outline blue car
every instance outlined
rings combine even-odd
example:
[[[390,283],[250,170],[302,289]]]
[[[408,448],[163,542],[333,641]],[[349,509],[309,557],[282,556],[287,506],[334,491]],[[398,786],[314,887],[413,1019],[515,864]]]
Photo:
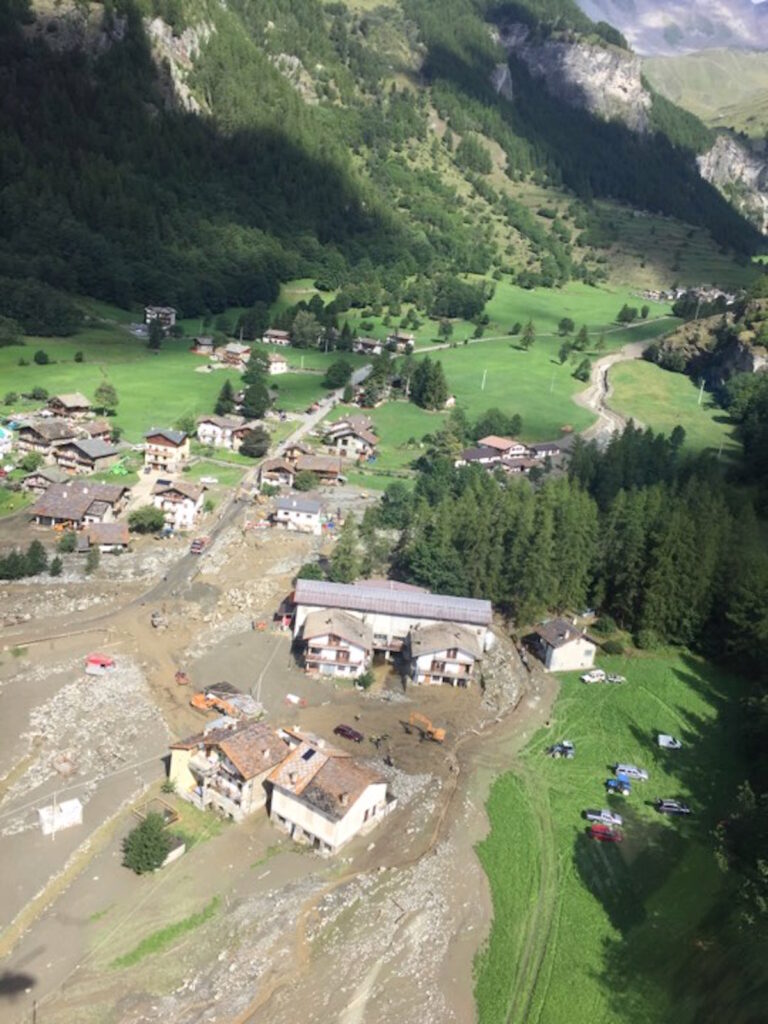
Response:
[[[619,773],[616,777],[607,779],[605,783],[605,787],[608,794],[627,796],[631,794],[631,786],[629,778],[624,773]]]

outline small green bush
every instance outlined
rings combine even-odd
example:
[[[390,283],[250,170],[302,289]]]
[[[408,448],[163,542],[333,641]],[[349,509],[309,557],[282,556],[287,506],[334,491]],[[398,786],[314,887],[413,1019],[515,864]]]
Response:
[[[156,870],[161,867],[170,849],[171,839],[165,830],[162,815],[151,811],[142,822],[127,835],[123,841],[123,865],[138,874],[142,874]]]
[[[613,639],[608,639],[602,646],[604,653],[611,655],[621,655],[625,653],[624,648],[620,641]]]
[[[369,689],[374,681],[374,675],[370,669],[356,678],[356,684],[365,690]]]
[[[635,637],[635,642],[637,647],[644,650],[653,649],[660,645],[660,640],[656,632],[651,629],[640,629]]]
[[[617,628],[617,625],[614,619],[608,615],[602,615],[597,619],[596,619],[591,628],[594,631],[603,634],[608,634],[616,632]]]
[[[74,551],[76,546],[76,533],[69,531],[63,534],[60,539],[57,546],[59,552],[64,553],[70,553]]]

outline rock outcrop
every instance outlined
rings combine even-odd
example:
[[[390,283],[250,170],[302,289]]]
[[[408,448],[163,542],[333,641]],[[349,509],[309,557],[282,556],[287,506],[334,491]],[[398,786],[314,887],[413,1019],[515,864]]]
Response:
[[[534,40],[526,26],[516,23],[500,26],[498,40],[507,52],[522,60],[534,77],[544,80],[549,93],[570,106],[587,110],[603,120],[619,120],[636,132],[648,131],[652,97],[643,84],[640,58],[631,52],[609,45],[593,45],[580,39],[551,38],[541,41]]]
[[[758,226],[763,233],[768,233],[768,163],[731,135],[719,134],[712,148],[697,159],[699,170],[703,178],[721,190],[740,212]]]
[[[745,319],[737,320],[733,313],[721,314],[686,323],[662,340],[650,346],[648,352],[658,364],[672,370],[682,371],[696,378],[705,379],[712,386],[716,386],[738,373],[768,372],[768,350],[762,342],[762,336],[759,329],[768,315],[768,300],[757,300],[749,304]]]
[[[158,68],[162,85],[165,104],[169,107],[181,107],[189,112],[199,113],[205,107],[192,93],[187,82],[188,75],[194,66],[194,61],[204,43],[208,41],[215,29],[211,23],[203,22],[187,28],[180,35],[174,35],[173,28],[160,18],[145,21],[146,31],[151,43],[153,58]]]

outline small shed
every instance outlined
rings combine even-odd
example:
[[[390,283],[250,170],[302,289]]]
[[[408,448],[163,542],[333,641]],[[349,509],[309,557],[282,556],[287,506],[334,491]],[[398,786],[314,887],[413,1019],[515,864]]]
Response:
[[[79,799],[75,798],[69,800],[53,803],[49,806],[38,809],[39,822],[43,835],[53,835],[57,832],[78,825],[82,824],[82,804]]]

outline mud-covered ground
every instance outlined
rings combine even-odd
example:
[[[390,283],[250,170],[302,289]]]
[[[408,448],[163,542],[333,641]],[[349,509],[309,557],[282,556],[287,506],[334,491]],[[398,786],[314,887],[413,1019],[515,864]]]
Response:
[[[486,691],[407,687],[387,666],[376,667],[376,684],[368,693],[307,678],[295,662],[288,633],[252,627],[271,620],[298,567],[320,551],[319,539],[274,531],[244,530],[236,523],[224,530],[184,583],[146,604],[141,593],[163,576],[181,552],[158,544],[110,561],[105,558],[91,582],[67,577],[36,589],[22,583],[8,588],[4,609],[17,615],[9,631],[12,645],[0,657],[0,859],[11,897],[2,912],[0,939],[0,1021],[29,1019],[34,998],[41,1020],[70,1024],[89,1022],[289,1021],[390,1022],[462,1022],[473,1019],[472,960],[491,922],[488,890],[472,847],[486,829],[483,805],[490,779],[509,764],[517,746],[549,715],[554,686],[544,674],[529,676],[502,635]],[[174,683],[178,667],[189,673],[193,689],[225,678],[259,697],[274,724],[296,724],[326,736],[343,720],[382,740],[349,749],[389,772],[399,806],[378,828],[328,861],[295,847],[260,815],[241,826],[224,825],[200,814],[201,839],[181,860],[151,878],[136,878],[120,866],[120,841],[134,821],[127,806],[159,790],[168,738],[198,731],[206,718],[189,707],[190,689]],[[36,810],[57,792],[80,797],[85,805],[84,825],[47,840],[35,829]],[[113,961],[159,930],[203,909],[216,899],[210,919],[130,967],[117,968]],[[442,747],[406,732],[402,724],[416,708],[448,730]],[[108,678],[83,675],[83,658],[93,648],[115,655],[119,670]],[[161,611],[166,629],[152,629],[150,611]],[[304,707],[285,703],[288,692],[304,699]]]

